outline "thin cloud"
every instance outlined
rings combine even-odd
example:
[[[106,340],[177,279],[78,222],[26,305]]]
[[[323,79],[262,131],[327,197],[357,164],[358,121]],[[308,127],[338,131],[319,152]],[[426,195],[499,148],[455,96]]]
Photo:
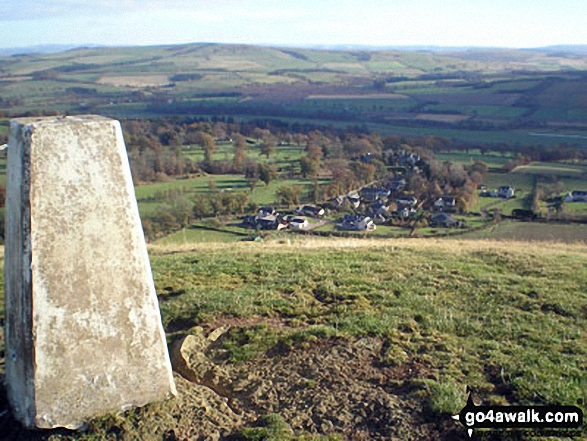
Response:
[[[81,17],[85,16],[108,15],[132,12],[140,13],[144,11],[160,10],[165,11],[200,11],[215,10],[225,7],[243,4],[236,0],[175,0],[171,3],[167,0],[94,0],[90,3],[86,0],[1,0],[0,5],[0,21],[30,20],[45,19],[68,16]]]

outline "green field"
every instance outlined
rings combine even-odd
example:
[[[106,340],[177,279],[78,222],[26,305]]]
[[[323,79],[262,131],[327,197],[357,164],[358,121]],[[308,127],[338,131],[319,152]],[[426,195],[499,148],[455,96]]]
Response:
[[[529,110],[526,108],[503,106],[487,106],[479,105],[475,106],[443,105],[429,105],[431,106],[426,106],[424,110],[428,112],[440,113],[444,112],[451,113],[457,113],[465,115],[473,116],[497,118],[512,118],[519,117],[525,114]]]
[[[164,237],[154,243],[158,245],[208,243],[226,243],[240,241],[250,236],[249,231],[245,229],[231,225],[222,225],[212,220],[195,222],[188,227]]]
[[[483,162],[491,168],[501,168],[509,160],[515,159],[514,155],[510,153],[500,154],[493,152],[489,152],[485,154],[481,154],[479,150],[471,149],[470,153],[463,152],[435,153],[435,160],[444,161],[467,164],[471,164],[477,161]]]
[[[467,239],[489,239],[501,241],[508,241],[515,240],[524,241],[582,243],[587,243],[587,225],[581,224],[558,224],[554,223],[550,224],[504,221],[489,229],[477,232],[466,233],[460,238]]]
[[[276,193],[279,188],[283,186],[292,186],[296,185],[302,188],[304,195],[314,185],[315,179],[311,178],[281,179],[272,180],[268,186],[260,181],[252,192],[251,192],[244,177],[240,175],[207,175],[195,178],[187,179],[175,179],[165,182],[138,185],[135,189],[136,198],[139,203],[140,211],[143,204],[148,203],[141,209],[145,212],[150,210],[154,199],[167,190],[180,190],[186,198],[193,199],[200,194],[209,194],[213,191],[222,192],[243,192],[249,194],[249,200],[260,205],[268,205],[276,203]],[[212,182],[215,189],[209,188]],[[319,180],[319,182],[324,182],[324,180]]]
[[[526,174],[508,173],[499,173],[490,173],[484,178],[483,183],[490,189],[496,189],[501,186],[511,186],[519,190],[531,191],[535,179],[530,175]]]
[[[262,154],[259,145],[249,146],[246,149],[246,157],[259,163],[269,163],[273,164],[277,167],[284,167],[290,165],[298,165],[294,162],[298,160],[305,154],[304,146],[288,145],[280,145],[276,147],[275,152],[268,158]],[[234,147],[233,143],[227,142],[217,143],[217,147],[212,156],[213,161],[232,161],[234,154]],[[184,156],[196,162],[202,162],[204,159],[204,153],[202,148],[196,144],[191,146],[185,146],[183,149]]]
[[[587,178],[587,166],[562,163],[556,163],[537,162],[524,166],[517,167],[514,171],[514,173],[537,175],[546,175],[555,176],[561,178]]]

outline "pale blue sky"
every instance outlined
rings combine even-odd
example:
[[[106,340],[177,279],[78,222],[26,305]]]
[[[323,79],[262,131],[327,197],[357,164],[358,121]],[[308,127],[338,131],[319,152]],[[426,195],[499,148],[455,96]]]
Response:
[[[0,0],[0,47],[19,47],[43,44],[84,44],[127,45],[170,44],[194,42],[218,42],[286,45],[294,46],[347,44],[385,46],[390,45],[480,46],[485,47],[536,47],[560,44],[587,44],[587,2],[580,0],[291,0]]]

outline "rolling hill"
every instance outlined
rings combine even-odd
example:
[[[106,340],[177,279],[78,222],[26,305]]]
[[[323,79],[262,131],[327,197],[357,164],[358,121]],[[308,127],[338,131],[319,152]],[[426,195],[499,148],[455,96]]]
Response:
[[[243,118],[276,118],[288,123],[303,122],[344,127],[350,124],[368,124],[372,130],[403,135],[433,134],[459,138],[477,143],[522,142],[533,144],[556,144],[561,140],[529,136],[528,132],[585,134],[587,113],[587,60],[580,52],[562,48],[527,50],[470,49],[460,50],[320,50],[203,43],[173,46],[102,48],[80,48],[57,53],[16,55],[0,58],[0,111],[10,116],[48,112],[97,113],[119,118],[176,115],[196,117],[213,115]],[[578,138],[574,142],[582,146],[586,141]]]

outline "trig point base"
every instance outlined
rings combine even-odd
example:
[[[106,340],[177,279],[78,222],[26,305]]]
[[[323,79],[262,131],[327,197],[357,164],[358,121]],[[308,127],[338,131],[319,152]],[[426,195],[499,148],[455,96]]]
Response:
[[[160,314],[120,125],[117,121],[97,116],[27,118],[12,120],[8,149],[5,259],[6,317],[5,331],[6,351],[6,384],[8,396],[16,418],[29,428],[78,427],[91,417],[169,398],[176,393]]]

